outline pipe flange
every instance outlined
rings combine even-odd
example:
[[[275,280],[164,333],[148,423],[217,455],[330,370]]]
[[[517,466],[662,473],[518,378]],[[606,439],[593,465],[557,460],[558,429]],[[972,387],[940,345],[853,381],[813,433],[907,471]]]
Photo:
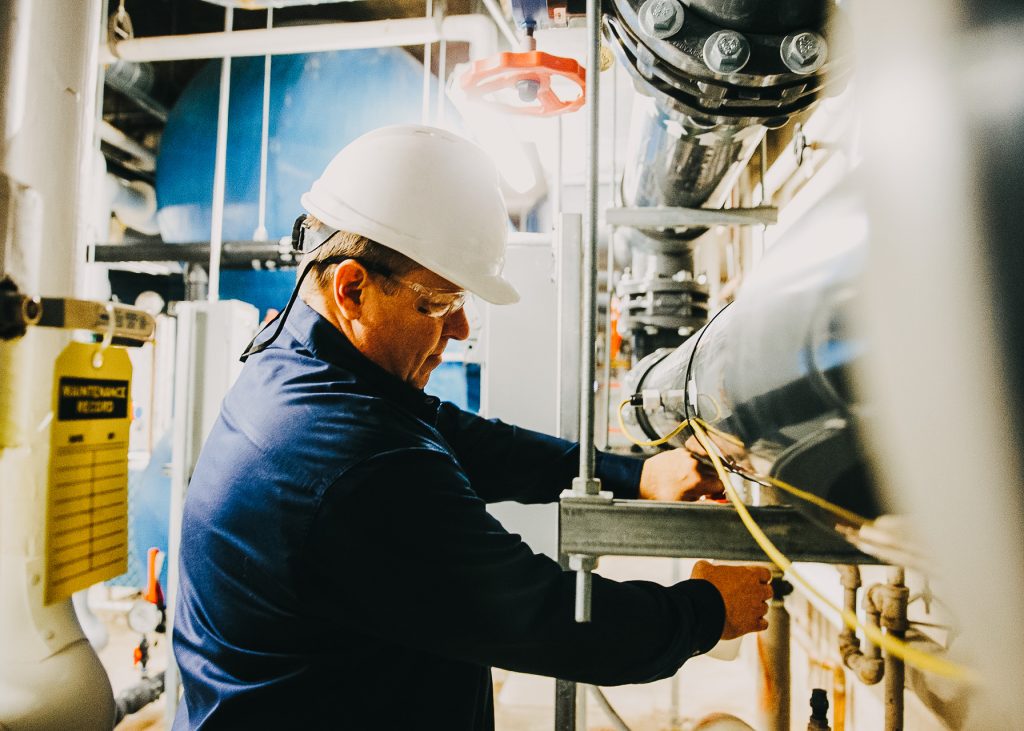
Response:
[[[651,38],[664,39],[676,34],[683,27],[685,14],[682,4],[676,0],[646,0],[638,11],[638,19],[641,30]]]

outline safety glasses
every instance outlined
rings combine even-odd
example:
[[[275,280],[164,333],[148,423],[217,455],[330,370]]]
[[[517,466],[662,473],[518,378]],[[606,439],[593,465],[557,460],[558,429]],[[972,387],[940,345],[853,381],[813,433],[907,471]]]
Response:
[[[429,317],[438,319],[446,317],[459,311],[465,306],[468,294],[464,291],[441,291],[432,289],[414,282],[411,282],[395,276],[389,276],[391,280],[413,291],[417,296],[414,306],[419,313]]]

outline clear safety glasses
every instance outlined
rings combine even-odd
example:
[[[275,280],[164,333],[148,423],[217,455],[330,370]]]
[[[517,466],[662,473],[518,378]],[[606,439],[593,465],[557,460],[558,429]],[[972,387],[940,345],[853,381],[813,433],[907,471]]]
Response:
[[[410,282],[395,276],[389,276],[391,280],[411,290],[418,295],[414,305],[417,311],[426,316],[440,319],[460,311],[466,305],[467,295],[466,291],[441,291],[432,289],[414,282]]]

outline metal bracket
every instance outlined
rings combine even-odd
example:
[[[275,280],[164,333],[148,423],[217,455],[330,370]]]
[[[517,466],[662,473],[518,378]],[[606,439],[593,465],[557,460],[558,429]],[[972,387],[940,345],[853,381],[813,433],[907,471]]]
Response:
[[[610,504],[614,497],[613,492],[601,490],[601,481],[597,479],[585,480],[577,476],[573,481],[572,489],[564,490],[560,495],[560,501],[595,503],[604,504]]]
[[[24,336],[30,326],[82,330],[110,337],[112,342],[122,345],[139,345],[153,339],[155,330],[155,320],[152,315],[143,310],[119,304],[69,298],[32,297],[20,293],[9,278],[0,281],[0,340],[8,340]]]
[[[607,555],[632,556],[652,556],[751,561],[767,560],[731,506],[700,503],[670,503],[640,500],[615,500],[608,502],[563,499],[560,508],[560,552],[570,555],[600,556]],[[750,506],[750,512],[772,541],[792,560],[823,563],[858,564],[880,564],[880,560],[859,551],[836,533],[821,527],[793,508],[785,506]]]

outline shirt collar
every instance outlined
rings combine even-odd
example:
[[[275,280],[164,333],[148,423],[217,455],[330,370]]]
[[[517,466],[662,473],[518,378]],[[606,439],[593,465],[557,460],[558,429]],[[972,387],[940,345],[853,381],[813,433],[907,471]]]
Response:
[[[440,401],[436,397],[427,395],[424,391],[411,386],[385,370],[362,354],[339,329],[300,299],[298,298],[284,326],[298,343],[306,348],[316,358],[340,367],[350,372],[359,381],[367,385],[376,393],[407,408],[418,417],[435,424]]]

